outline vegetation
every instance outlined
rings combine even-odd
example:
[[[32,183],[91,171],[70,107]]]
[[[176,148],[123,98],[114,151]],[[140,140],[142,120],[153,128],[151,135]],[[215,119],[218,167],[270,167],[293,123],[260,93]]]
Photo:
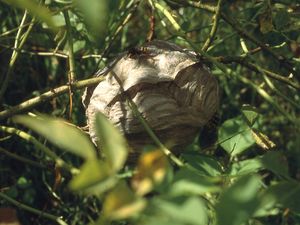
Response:
[[[98,0],[19,0],[1,0],[0,5],[0,56],[1,60],[0,75],[0,133],[0,206],[17,209],[17,215],[22,224],[119,224],[204,225],[209,224],[232,225],[300,224],[300,136],[300,79],[300,4],[293,0],[206,1],[180,0],[122,0],[118,1]],[[101,153],[97,152],[87,135],[79,128],[85,126],[85,114],[81,101],[82,90],[86,87],[98,83],[103,77],[93,77],[96,71],[122,52],[154,38],[166,40],[195,51],[218,79],[222,92],[219,114],[220,120],[215,133],[211,126],[203,128],[197,139],[177,156],[165,154],[168,150],[163,146],[153,147],[145,146],[137,163],[132,164],[126,163],[128,152],[125,140],[103,115],[97,114],[97,122],[99,139],[104,140]],[[10,220],[18,220],[13,214]],[[149,126],[144,128],[150,132]]]

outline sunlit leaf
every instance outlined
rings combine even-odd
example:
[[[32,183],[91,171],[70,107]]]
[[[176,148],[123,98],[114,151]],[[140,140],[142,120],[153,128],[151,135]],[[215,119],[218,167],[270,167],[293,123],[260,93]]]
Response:
[[[245,176],[240,179],[230,187],[226,190],[225,190],[216,206],[216,210],[218,222],[219,225],[240,225],[244,223],[251,218],[259,206],[259,200],[257,196],[258,192],[260,188],[261,184],[259,177],[255,176]]]
[[[143,210],[146,205],[146,204],[145,200],[141,198],[136,196],[129,188],[126,184],[125,182],[120,182],[106,197],[104,202],[103,209],[103,213],[105,217],[112,220],[128,218],[134,215],[135,215],[142,210]]]
[[[108,164],[100,160],[94,159],[96,160],[90,160],[86,161],[80,169],[80,173],[72,179],[69,185],[72,190],[75,191],[81,191],[88,194],[101,194],[114,186],[118,180]]]
[[[99,139],[100,148],[103,152],[105,156],[106,159],[112,168],[113,170],[117,171],[122,168],[127,158],[128,151],[127,149],[127,145],[126,141],[122,135],[107,119],[103,114],[99,113],[96,116],[96,128]]]
[[[143,195],[148,193],[156,186],[162,182],[167,173],[169,169],[169,164],[167,158],[164,153],[160,150],[155,150],[153,151],[145,152],[140,156],[137,169],[137,173],[134,176],[132,180],[132,185],[138,195]]]
[[[221,191],[220,184],[221,179],[207,177],[189,169],[182,168],[175,175],[174,180],[169,189],[168,194],[173,196],[190,195],[199,195],[207,193],[213,193]]]
[[[256,129],[252,129],[251,132],[257,145],[266,150],[269,150],[275,147],[276,146],[274,142],[269,139],[269,137],[261,132],[257,131]]]
[[[80,130],[73,125],[61,119],[54,118],[44,115],[35,117],[31,116],[15,116],[14,121],[28,127],[43,136],[51,142],[57,146],[70,152],[82,157],[86,159],[92,159],[96,157],[96,153],[93,145],[89,139],[85,134],[85,133]]]
[[[45,7],[43,7],[40,3],[39,5],[36,1],[30,0],[4,0],[6,3],[16,7],[28,10],[32,15],[37,17],[40,20],[46,23],[49,27],[53,28],[57,25],[53,22],[51,12]]]
[[[222,125],[219,130],[219,138],[218,142],[219,142],[222,148],[232,156],[234,156],[241,153],[246,150],[250,147],[255,143],[255,141],[251,133],[251,130],[245,122],[241,117],[235,117],[237,118],[230,119],[225,121]]]

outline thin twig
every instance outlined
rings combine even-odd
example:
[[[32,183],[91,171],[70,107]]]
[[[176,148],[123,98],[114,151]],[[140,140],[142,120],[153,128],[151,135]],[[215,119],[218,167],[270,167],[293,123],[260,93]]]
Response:
[[[63,12],[66,24],[67,30],[67,35],[68,53],[68,57],[69,69],[68,73],[69,91],[69,118],[70,120],[72,115],[73,101],[73,95],[72,88],[73,82],[74,82],[76,77],[75,70],[75,61],[74,57],[73,44],[72,29],[71,25],[68,11],[65,11]]]
[[[0,197],[4,199],[8,202],[16,206],[17,207],[32,213],[37,215],[43,218],[49,219],[56,222],[61,225],[66,225],[68,224],[64,221],[63,221],[61,217],[55,216],[53,215],[42,211],[31,207],[20,202],[19,202],[5,194],[6,193],[0,192]]]
[[[37,167],[42,169],[46,169],[47,167],[45,165],[41,164],[29,159],[23,157],[11,152],[12,151],[9,151],[1,147],[0,148],[0,153],[2,153],[6,155],[19,161],[29,165]]]
[[[216,33],[219,21],[219,17],[221,8],[222,0],[218,0],[218,4],[217,4],[215,13],[213,17],[213,25],[211,30],[202,48],[202,51],[206,52],[213,41]]]
[[[18,50],[22,48],[26,41],[33,27],[35,20],[35,18],[32,19],[30,24],[28,28],[24,34],[21,41],[21,37],[22,29],[27,17],[27,11],[25,11],[23,18],[20,25],[20,28],[17,33],[15,41],[14,48],[17,49],[13,51],[9,64],[8,69],[1,86],[0,93],[0,102],[2,102],[2,99],[5,92],[8,86],[8,83],[10,79],[14,66],[19,54],[19,52]]]
[[[295,72],[292,67],[292,65],[284,56],[276,54],[269,46],[256,39],[255,37],[245,30],[243,28],[238,22],[224,13],[220,13],[220,17],[226,22],[235,30],[239,33],[239,35],[249,40],[255,44],[259,46],[265,51],[267,52],[280,62],[285,68],[291,72]],[[191,6],[194,7],[198,8],[203,9],[209,12],[214,13],[216,12],[216,7],[201,3],[201,2],[188,1],[187,3]]]
[[[291,80],[287,77],[285,77],[274,72],[270,71],[266,69],[261,69],[261,70],[256,67],[258,66],[248,61],[243,57],[231,57],[225,56],[227,57],[220,57],[214,58],[218,61],[226,64],[229,63],[235,62],[251,70],[256,72],[260,72],[263,71],[265,75],[271,78],[289,85],[290,86],[298,90],[300,90],[300,84]]]
[[[126,25],[131,19],[133,17],[134,13],[137,9],[139,4],[140,4],[140,0],[137,0],[133,5],[129,11],[126,17],[121,22],[114,33],[109,40],[108,44],[106,46],[100,55],[101,55],[97,63],[97,70],[104,57],[106,57],[106,55],[109,51],[114,41],[117,37],[118,35],[123,29]]]
[[[10,117],[14,115],[22,112],[27,111],[40,104],[48,101],[63,94],[67,93],[69,89],[69,85],[64,85],[46,92],[38,96],[28,100],[24,102],[9,109],[1,111],[0,114],[0,120],[2,120]],[[93,78],[80,81],[74,82],[72,86],[73,90],[81,89],[90,86],[94,85],[100,82],[105,78],[102,77],[96,77],[98,78]]]

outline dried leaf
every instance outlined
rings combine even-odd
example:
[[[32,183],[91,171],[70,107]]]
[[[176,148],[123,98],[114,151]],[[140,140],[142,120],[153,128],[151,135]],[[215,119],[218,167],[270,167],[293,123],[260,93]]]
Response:
[[[267,136],[261,132],[257,131],[256,129],[252,129],[251,132],[252,135],[257,145],[258,145],[262,148],[266,150],[269,150],[275,147],[277,145],[272,141],[270,140],[268,136]]]
[[[157,185],[162,182],[169,168],[169,164],[167,159],[163,152],[160,150],[156,150],[144,153],[140,156],[137,169],[137,173],[135,175],[132,180],[132,185],[138,195],[144,195],[148,193]]]
[[[134,194],[129,188],[126,184],[125,182],[120,182],[107,196],[104,202],[103,211],[104,216],[109,219],[113,220],[120,219],[124,219],[132,216],[144,209],[146,205],[146,204],[145,200],[138,197],[134,195]]]

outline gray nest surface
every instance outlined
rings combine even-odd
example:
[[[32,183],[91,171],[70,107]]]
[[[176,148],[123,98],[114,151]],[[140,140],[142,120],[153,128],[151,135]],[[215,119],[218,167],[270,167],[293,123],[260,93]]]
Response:
[[[217,80],[199,60],[194,52],[186,50],[172,43],[164,41],[157,40],[145,44],[143,46],[124,53],[99,74],[105,76],[104,80],[94,87],[88,88],[83,97],[91,139],[96,143],[98,142],[94,122],[96,113],[101,112],[127,137],[130,146],[136,150],[144,145],[153,143],[147,135],[143,126],[136,117],[127,103],[126,98],[130,98],[136,105],[139,111],[163,143],[170,147],[180,147],[184,145],[189,144],[202,127],[210,120],[217,111],[219,103],[219,90]]]

